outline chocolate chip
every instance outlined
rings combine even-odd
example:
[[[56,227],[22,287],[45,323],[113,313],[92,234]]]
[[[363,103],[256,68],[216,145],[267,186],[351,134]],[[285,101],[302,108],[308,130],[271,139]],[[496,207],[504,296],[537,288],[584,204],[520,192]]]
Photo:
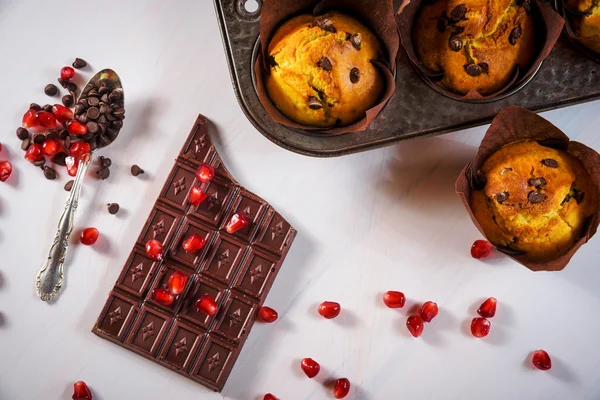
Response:
[[[43,106],[42,109],[43,110],[47,112],[52,113],[53,111],[53,106],[49,104],[47,104]]]
[[[522,29],[520,25],[519,25],[512,30],[509,36],[509,43],[514,46],[517,42],[520,37],[521,37],[522,33]]]
[[[72,140],[70,136],[66,136],[64,140],[64,144],[65,148],[69,149],[71,145]],[[75,140],[72,141],[75,142]]]
[[[277,67],[278,65],[278,63],[276,61],[274,56],[270,55],[269,54],[267,61],[268,59],[268,63],[269,67]],[[101,92],[101,94],[103,94],[107,92],[107,89],[105,92]]]
[[[573,197],[576,201],[578,205],[579,204],[584,200],[585,194],[584,192],[577,189],[573,189]]]
[[[68,94],[62,97],[62,102],[65,107],[72,107],[74,102],[74,99],[72,95]]]
[[[479,76],[483,72],[481,66],[477,64],[470,64],[464,67],[468,75],[475,77]]]
[[[488,74],[489,72],[489,65],[486,63],[480,63],[478,64],[481,69],[483,73]]]
[[[39,144],[43,144],[46,140],[46,136],[43,134],[35,134],[33,138],[33,143]]]
[[[462,39],[456,36],[452,36],[449,40],[449,48],[453,51],[457,52],[461,50],[463,46]]]
[[[78,115],[77,114],[76,118],[78,121],[84,124],[86,124],[88,121],[87,114],[85,113],[83,113]]]
[[[144,173],[144,170],[139,167],[139,166],[134,164],[131,168],[131,173],[133,176],[137,176]]]
[[[78,69],[79,69],[83,68],[87,66],[87,62],[84,60],[80,58],[76,58],[74,62],[72,64],[73,68]]]
[[[105,94],[110,92],[110,88],[106,87],[107,86],[103,86],[99,88],[98,89],[98,94],[101,95]]]
[[[571,199],[571,195],[569,194],[567,194],[561,203],[561,205],[565,203],[570,201]]]
[[[448,19],[445,13],[438,19],[437,26],[437,28],[439,32],[444,33],[449,23]]]
[[[110,107],[106,104],[102,103],[103,104],[100,104],[99,110],[101,114],[105,114],[109,112],[110,111]]]
[[[529,185],[534,187],[539,188],[547,183],[545,179],[542,177],[536,177],[538,178],[533,178],[529,179],[528,183]]]
[[[501,204],[509,198],[509,192],[505,192],[507,191],[496,194],[496,196],[495,196],[498,203]]]
[[[65,140],[66,138],[69,134],[67,130],[65,130],[67,129],[60,131],[58,135],[60,140]]]
[[[466,5],[464,4],[460,4],[453,9],[450,14],[450,18],[454,21],[458,21],[464,19],[466,15],[467,11]]]
[[[45,86],[44,91],[46,95],[51,96],[55,96],[58,92],[58,88],[53,84],[49,84]]]
[[[109,103],[108,94],[109,93],[106,93],[101,96],[100,101],[104,103]]]
[[[21,145],[21,149],[25,151],[29,148],[30,144],[30,140],[29,138],[25,138],[22,142]]]
[[[550,168],[558,168],[558,163],[556,160],[552,159],[544,159],[540,162],[544,165]]]
[[[100,116],[100,112],[98,108],[94,107],[90,107],[87,111],[87,117],[90,119],[94,120],[96,119]]]
[[[122,127],[123,123],[122,121],[118,120],[117,121],[113,121],[111,124],[112,127],[116,129],[120,129]]]
[[[122,89],[118,88],[110,92],[109,96],[108,94],[108,99],[111,101],[116,101],[122,98],[123,97],[123,93]]]
[[[94,89],[89,90],[87,94],[87,96],[92,97],[98,97],[100,96],[98,91],[94,88]]]
[[[100,102],[100,100],[96,97],[88,97],[87,100],[87,104],[90,106],[98,106],[98,105]]]
[[[120,119],[124,118],[125,111],[124,108],[121,107],[121,108],[114,109],[112,113],[116,118]]]
[[[330,72],[332,69],[332,65],[330,60],[326,57],[321,57],[321,59],[317,62],[318,67],[328,72]]]
[[[29,108],[37,111],[41,110],[41,107],[36,103],[31,103]]]
[[[68,83],[70,81],[60,78],[58,78],[58,83],[65,89],[67,89]]]
[[[71,191],[72,187],[74,183],[74,180],[70,180],[64,185],[64,189],[67,191]]]
[[[67,156],[68,155],[64,152],[59,152],[53,157],[52,157],[51,161],[55,164],[59,165],[60,166],[66,166],[66,164],[65,160]]]
[[[110,175],[110,170],[107,168],[102,168],[96,172],[100,179],[104,180],[108,178]]]
[[[90,150],[93,151],[97,149],[98,147],[96,138],[93,138],[87,142],[90,144]]]
[[[111,138],[110,140],[108,136],[101,134],[103,135],[99,135],[97,141],[99,147],[104,147],[110,144],[111,142]]]
[[[57,135],[55,131],[50,131],[46,134],[46,138],[47,140],[50,139],[57,139],[58,136]]]
[[[89,132],[93,134],[98,132],[99,128],[97,123],[93,121],[88,121],[86,124],[88,131]]]
[[[51,180],[57,179],[56,178],[57,175],[56,172],[53,168],[46,166],[44,168],[44,175],[46,179]]]
[[[360,72],[358,68],[355,67],[351,69],[350,74],[350,79],[351,83],[355,84],[355,83],[359,82],[360,78]]]
[[[74,110],[73,110],[75,115],[79,115],[83,112],[85,111],[85,106],[83,104],[79,103],[77,103],[74,108]]]
[[[98,123],[101,124],[106,124],[108,121],[105,115],[100,115],[97,120]]]
[[[76,92],[78,90],[78,86],[73,82],[70,82],[70,80],[67,84],[67,89],[70,91]]]
[[[120,207],[119,204],[115,203],[108,203],[107,206],[108,212],[113,215],[117,213],[118,213]]]
[[[336,33],[337,31],[332,21],[326,18],[320,17],[318,18],[317,18],[315,22],[318,27],[325,31],[331,32],[332,33]]]
[[[45,158],[43,158],[39,160],[33,162],[33,165],[40,167],[43,167],[45,163]]]
[[[18,127],[20,128],[17,128],[16,133],[17,137],[21,140],[24,140],[29,138],[29,131],[26,129],[22,127]]]
[[[547,196],[542,193],[537,192],[535,191],[531,191],[528,195],[528,200],[533,204],[535,204],[543,202],[545,199],[546,201]]]
[[[358,34],[351,35],[349,39],[349,40],[353,46],[356,50],[361,50],[362,36],[360,33],[356,33]]]
[[[323,108],[323,104],[321,102],[317,97],[313,96],[309,96],[308,101],[308,107],[311,109],[315,110]]]
[[[112,164],[112,162],[110,158],[106,158],[102,156],[100,158],[100,163],[102,168],[109,168]]]
[[[107,128],[106,135],[111,141],[115,139],[118,135],[119,131],[116,129],[111,128]]]

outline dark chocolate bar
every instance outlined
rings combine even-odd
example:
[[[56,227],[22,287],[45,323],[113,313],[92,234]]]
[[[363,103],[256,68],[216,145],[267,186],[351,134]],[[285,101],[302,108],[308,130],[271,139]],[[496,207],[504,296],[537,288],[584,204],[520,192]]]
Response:
[[[263,303],[297,233],[286,220],[261,198],[241,187],[225,168],[211,141],[207,128],[207,119],[200,114],[119,276],[93,329],[95,334],[147,358],[217,391],[222,390],[257,317],[257,312]],[[186,287],[170,306],[161,305],[150,297],[154,288],[166,288],[168,278],[174,270],[188,275]],[[217,314],[210,317],[198,311],[195,306],[196,299],[205,294],[211,296],[219,306]],[[144,247],[149,239],[156,239],[164,244],[164,259],[155,262],[146,255]],[[181,246],[182,241],[191,234],[201,235],[207,243],[198,253],[187,253]],[[243,213],[251,223],[233,234],[226,233],[225,226],[234,213]],[[195,179],[195,170],[203,162],[210,163],[217,172],[210,182],[203,184]],[[195,185],[200,185],[208,197],[197,207],[187,204],[188,191]]]

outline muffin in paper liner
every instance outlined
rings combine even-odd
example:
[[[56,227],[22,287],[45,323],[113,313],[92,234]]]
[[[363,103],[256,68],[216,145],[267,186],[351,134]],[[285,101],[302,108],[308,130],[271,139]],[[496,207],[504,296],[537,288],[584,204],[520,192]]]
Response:
[[[504,253],[517,262],[534,271],[558,271],[564,269],[576,251],[596,233],[600,220],[600,155],[592,149],[580,143],[570,140],[563,132],[546,120],[534,113],[519,107],[510,107],[497,114],[483,139],[473,162],[469,163],[463,170],[456,181],[456,192],[463,203],[473,222],[484,237],[489,240],[474,212],[471,200],[475,191],[482,190],[485,185],[478,172],[486,160],[504,146],[512,143],[533,140],[544,146],[565,151],[575,157],[583,166],[588,173],[594,190],[593,213],[586,218],[582,231],[581,237],[575,239],[573,246],[564,253],[550,260],[538,260],[530,258],[526,253],[506,247],[500,247],[493,243],[498,250]]]
[[[394,75],[396,66],[396,57],[399,46],[399,38],[394,15],[393,0],[324,0],[320,1],[310,0],[266,0],[262,6],[260,22],[260,53],[255,62],[254,66],[257,94],[261,103],[271,118],[278,123],[291,128],[303,130],[308,134],[327,135],[337,135],[365,130],[380,112],[395,91]],[[367,110],[363,118],[346,126],[318,127],[300,124],[290,119],[279,110],[271,100],[266,89],[265,78],[270,73],[268,51],[270,41],[279,26],[296,16],[302,14],[321,15],[329,11],[337,11],[350,16],[365,24],[379,39],[385,51],[385,58],[380,60],[371,60],[372,65],[378,69],[384,82],[382,93],[378,102],[371,108]]]
[[[586,11],[579,11],[575,6],[575,2],[566,0],[556,0],[557,10],[561,13],[564,18],[565,22],[564,30],[566,35],[580,52],[597,63],[600,63],[600,35],[581,36],[576,27],[578,19],[582,18],[588,15]]]
[[[476,89],[472,89],[465,95],[455,92],[439,83],[444,79],[444,72],[432,71],[424,66],[417,55],[413,39],[414,27],[422,9],[430,0],[404,0],[397,14],[397,21],[402,45],[414,66],[419,69],[424,79],[428,80],[430,85],[435,86],[438,91],[455,100],[471,102],[486,102],[500,96],[511,89],[517,89],[525,84],[536,72],[544,60],[552,50],[561,33],[564,23],[561,16],[548,6],[538,0],[531,0],[531,11],[535,17],[536,38],[537,44],[535,49],[539,49],[526,70],[521,70],[517,64],[512,79],[508,80],[506,85],[493,93],[481,94]],[[543,41],[540,39],[543,34]]]

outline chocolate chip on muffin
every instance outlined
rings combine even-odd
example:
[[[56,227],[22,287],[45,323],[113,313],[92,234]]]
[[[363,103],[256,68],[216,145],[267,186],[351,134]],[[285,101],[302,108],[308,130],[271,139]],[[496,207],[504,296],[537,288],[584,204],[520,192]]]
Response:
[[[354,84],[360,81],[360,72],[358,68],[355,67],[351,69],[350,74],[350,81]]]
[[[323,18],[317,18],[315,22],[316,26],[317,26],[323,30],[326,31],[333,33],[334,33],[338,32],[333,23],[330,19],[322,17]]]
[[[322,103],[317,97],[313,96],[309,96],[308,102],[308,106],[309,108],[315,110],[324,108]]]
[[[322,57],[319,61],[318,64],[319,68],[329,72],[332,70],[332,65],[330,60],[326,57]]]

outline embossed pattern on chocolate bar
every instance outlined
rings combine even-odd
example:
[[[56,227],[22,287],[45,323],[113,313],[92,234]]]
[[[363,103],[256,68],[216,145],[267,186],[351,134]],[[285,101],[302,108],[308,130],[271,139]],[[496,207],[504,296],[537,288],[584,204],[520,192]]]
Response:
[[[264,301],[296,235],[294,228],[264,200],[240,186],[225,168],[208,134],[206,117],[200,115],[184,145],[166,182],[117,280],[93,329],[95,334],[217,391],[222,390],[257,317],[258,310]],[[151,299],[152,290],[158,288],[166,289],[169,277],[175,270],[188,276],[185,288],[168,307]],[[208,316],[198,311],[194,302],[202,295],[210,295],[220,307],[216,315]],[[164,243],[164,260],[154,261],[145,254],[144,245],[151,238]],[[235,213],[243,213],[249,221],[249,225],[232,234],[227,233],[224,226]],[[216,170],[216,176],[208,183],[199,183],[195,177],[195,170],[203,162],[211,164]],[[182,248],[182,242],[193,233],[207,241],[199,252],[189,253]],[[187,200],[191,188],[199,184],[208,197],[199,206],[191,206]]]

